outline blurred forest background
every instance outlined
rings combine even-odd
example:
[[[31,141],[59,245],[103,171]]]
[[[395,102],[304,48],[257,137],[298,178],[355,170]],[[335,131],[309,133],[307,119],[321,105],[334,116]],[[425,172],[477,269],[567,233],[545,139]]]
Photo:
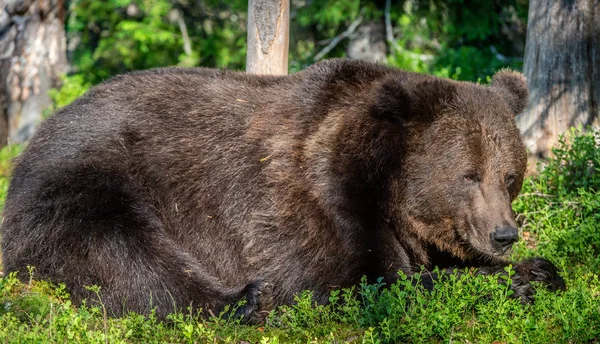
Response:
[[[547,97],[543,107],[522,118],[521,131],[537,140],[544,135],[555,141],[565,126],[554,123],[567,111],[573,119],[567,126],[597,122],[600,90],[600,25],[597,0],[530,0],[512,0],[291,0],[289,66],[292,74],[322,58],[345,57],[383,63],[409,70],[460,80],[486,82],[499,68],[508,67],[521,70],[527,58],[526,41],[529,23],[531,36],[527,48],[531,60],[528,78],[544,85],[534,85],[533,98]],[[0,0],[0,145],[24,141],[31,136],[40,120],[84,93],[89,87],[117,74],[160,66],[194,67],[199,66],[245,70],[248,1],[239,0]],[[542,158],[548,153],[548,144],[536,148],[535,140],[527,144]],[[565,89],[578,95],[565,98],[567,103],[553,104],[566,94]]]
[[[21,115],[10,113],[8,127],[10,141],[22,141],[31,135],[36,116],[24,114],[29,109],[48,114],[83,94],[89,87],[117,74],[160,66],[194,67],[199,66],[245,70],[248,1],[244,0],[48,0],[44,1],[0,0],[5,2],[2,22],[6,26],[10,16],[30,21],[31,31],[39,30],[39,25],[49,27],[43,35],[36,31],[37,44],[43,44],[48,51],[39,51],[36,56],[26,56],[27,60],[48,59],[45,72],[37,68],[20,79],[21,85],[9,85],[25,89],[31,84],[51,88],[48,99],[35,99],[40,105],[23,106]],[[386,14],[386,1],[336,0],[292,0],[290,4],[290,72],[299,71],[319,59],[344,56],[385,63],[405,69],[463,80],[484,80],[501,67],[522,68],[528,5],[528,0],[491,1],[487,0],[455,0],[451,1],[429,0],[392,1]],[[26,61],[17,66],[12,65],[15,74],[28,67]],[[33,35],[27,29],[16,27],[16,35]],[[14,55],[9,47],[0,45],[0,54]],[[9,34],[4,27],[0,32],[6,42]],[[57,26],[64,24],[64,39]],[[25,100],[34,91],[20,96]],[[386,18],[391,29],[386,32]],[[31,46],[32,51],[44,49]]]

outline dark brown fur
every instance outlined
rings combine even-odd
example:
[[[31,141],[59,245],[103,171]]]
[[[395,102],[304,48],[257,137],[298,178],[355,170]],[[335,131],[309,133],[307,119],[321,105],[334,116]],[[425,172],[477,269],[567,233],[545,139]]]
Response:
[[[269,77],[209,69],[160,69],[119,76],[97,87],[43,123],[16,165],[4,212],[3,247],[5,269],[26,276],[28,264],[36,267],[34,276],[65,283],[76,301],[94,296],[82,286],[99,284],[104,302],[115,315],[127,309],[146,313],[154,306],[161,316],[188,304],[216,312],[245,297],[250,303],[238,312],[252,320],[261,310],[292,301],[295,293],[305,289],[314,290],[316,300],[326,302],[330,289],[355,285],[363,275],[394,281],[398,270],[413,274],[422,265],[493,267],[491,271],[507,264],[503,253],[493,249],[489,237],[497,228],[516,225],[509,205],[520,190],[527,157],[513,118],[525,105],[527,90],[523,77],[507,70],[497,74],[490,87],[442,79],[359,62],[331,59],[288,77]],[[519,283],[529,291],[530,276]],[[550,263],[541,270],[556,273]],[[550,276],[539,280],[552,284]]]

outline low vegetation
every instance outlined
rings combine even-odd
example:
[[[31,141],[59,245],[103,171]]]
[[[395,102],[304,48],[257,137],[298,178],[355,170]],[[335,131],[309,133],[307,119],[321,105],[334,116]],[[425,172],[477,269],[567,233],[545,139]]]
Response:
[[[131,342],[226,343],[342,342],[365,343],[414,342],[525,343],[600,343],[600,228],[600,130],[584,133],[574,129],[554,151],[554,156],[538,174],[526,180],[522,194],[514,204],[523,232],[513,254],[516,260],[534,255],[548,258],[562,269],[568,290],[556,294],[538,290],[534,304],[522,305],[518,300],[511,298],[510,281],[497,276],[478,276],[469,271],[448,277],[437,283],[433,292],[425,291],[402,275],[397,283],[391,286],[362,284],[352,289],[332,292],[329,305],[314,305],[309,291],[299,295],[296,304],[276,309],[263,326],[246,326],[224,316],[205,320],[185,313],[173,314],[165,321],[160,321],[154,316],[131,314],[122,318],[111,318],[100,304],[73,307],[64,288],[35,280],[35,269],[31,270],[28,282],[22,284],[13,274],[0,279],[0,342],[95,342],[106,343]],[[3,205],[10,170],[10,161],[21,149],[13,146],[0,151],[0,199]],[[101,290],[94,289],[101,296]]]

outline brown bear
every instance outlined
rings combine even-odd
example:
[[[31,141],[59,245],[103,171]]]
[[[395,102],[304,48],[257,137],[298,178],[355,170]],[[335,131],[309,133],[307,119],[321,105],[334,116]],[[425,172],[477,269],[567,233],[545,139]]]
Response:
[[[76,302],[95,296],[83,286],[98,285],[103,302],[114,316],[128,310],[146,313],[155,308],[160,316],[190,305],[212,315],[244,298],[248,301],[237,313],[252,322],[273,306],[292,302],[296,292],[313,289],[316,301],[326,302],[331,289],[355,285],[365,274],[371,281],[381,276],[390,283],[396,280],[398,269],[410,275],[424,267],[478,267],[482,273],[495,273],[507,266],[506,254],[519,235],[510,205],[521,189],[527,156],[513,117],[524,108],[527,98],[526,82],[520,73],[504,70],[497,73],[488,86],[433,77],[357,61],[328,60],[286,77],[260,76],[214,69],[158,69],[119,76],[98,86],[44,122],[16,163],[4,210],[2,245],[5,269],[27,279],[27,266],[35,266],[34,277],[65,284]],[[513,284],[517,296],[528,299],[532,292],[531,281],[540,281],[552,289],[563,287],[554,265],[538,257],[515,265],[517,274]]]

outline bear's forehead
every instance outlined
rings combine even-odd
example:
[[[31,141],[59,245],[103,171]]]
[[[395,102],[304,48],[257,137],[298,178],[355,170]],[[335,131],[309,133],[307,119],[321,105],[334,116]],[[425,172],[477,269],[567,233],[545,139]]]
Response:
[[[469,112],[487,114],[503,114],[508,115],[511,111],[506,100],[489,86],[482,85],[465,82],[459,82],[457,86],[455,95],[452,102],[453,107]]]
[[[433,129],[425,140],[434,143],[432,149],[451,150],[463,155],[477,155],[483,157],[491,158],[497,156],[504,156],[508,157],[513,156],[515,151],[519,151],[524,149],[520,136],[513,117],[500,116],[499,118],[489,121],[489,117],[482,114],[478,114],[474,115],[457,112],[458,113],[449,114],[438,120]]]
[[[473,111],[464,111],[456,109],[438,119],[434,125],[436,133],[452,136],[456,138],[475,139],[483,139],[492,143],[499,144],[503,141],[512,140],[514,136],[519,136],[518,131],[513,116],[508,115],[501,113],[489,113]]]
[[[507,103],[494,92],[483,86],[476,85],[468,88],[468,91],[458,92],[457,96],[452,103],[445,108],[441,110],[441,116],[438,117],[441,126],[447,126],[470,137],[475,137],[479,136],[497,143],[518,134],[514,115],[510,110]]]
[[[450,102],[439,108],[436,118],[423,137],[423,144],[429,152],[438,152],[443,151],[449,154],[468,164],[469,163],[486,161],[494,165],[507,163],[519,165],[523,159],[522,154],[525,150],[515,121],[515,117],[504,100],[486,86],[469,84],[460,84],[455,98]]]

